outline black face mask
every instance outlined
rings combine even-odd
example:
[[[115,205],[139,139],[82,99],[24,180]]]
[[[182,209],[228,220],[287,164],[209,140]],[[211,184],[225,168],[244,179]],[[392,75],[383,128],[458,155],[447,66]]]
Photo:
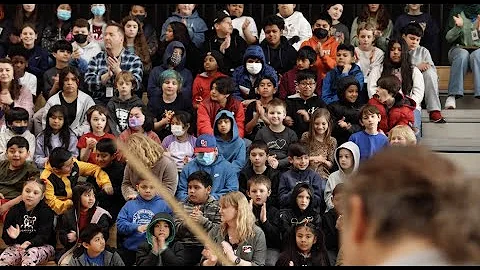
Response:
[[[143,22],[145,20],[146,16],[147,15],[135,15],[136,18],[139,19],[140,22]]]
[[[18,135],[20,135],[24,133],[27,129],[29,127],[25,126],[12,126],[10,127],[13,132]]]
[[[321,28],[317,28],[313,31],[313,35],[319,39],[323,39],[328,36],[328,30]]]
[[[83,34],[75,34],[77,35],[73,35],[74,41],[80,44],[82,44],[86,42],[88,36]]]

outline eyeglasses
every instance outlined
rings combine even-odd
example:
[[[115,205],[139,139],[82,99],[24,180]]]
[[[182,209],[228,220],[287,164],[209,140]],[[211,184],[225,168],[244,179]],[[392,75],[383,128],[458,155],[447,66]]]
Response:
[[[303,87],[307,87],[307,86],[311,87],[315,87],[316,83],[317,82],[302,82],[299,84]]]

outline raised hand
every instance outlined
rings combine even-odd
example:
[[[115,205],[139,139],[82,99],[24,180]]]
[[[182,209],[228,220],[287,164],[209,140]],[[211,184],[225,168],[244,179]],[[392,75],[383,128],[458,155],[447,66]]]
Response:
[[[20,229],[18,224],[17,223],[15,227],[12,226],[12,225],[8,228],[7,229],[7,234],[8,234],[10,238],[15,239],[19,236],[20,232]]]

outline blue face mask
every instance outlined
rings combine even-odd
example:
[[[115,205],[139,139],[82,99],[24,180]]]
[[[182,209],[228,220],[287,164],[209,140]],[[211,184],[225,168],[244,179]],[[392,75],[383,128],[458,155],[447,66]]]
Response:
[[[93,6],[91,9],[92,14],[96,16],[100,16],[104,15],[105,11],[105,6]]]
[[[212,164],[215,160],[215,153],[213,152],[204,152],[206,153],[201,153],[197,155],[197,159],[199,163],[205,166],[208,166]]]
[[[57,11],[57,18],[60,20],[65,21],[70,19],[71,17],[71,11],[60,9],[58,10]]]

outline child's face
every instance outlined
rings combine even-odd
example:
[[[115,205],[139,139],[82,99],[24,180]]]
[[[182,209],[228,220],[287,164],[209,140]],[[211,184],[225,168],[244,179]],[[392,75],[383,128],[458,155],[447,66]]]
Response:
[[[368,48],[373,44],[374,40],[374,34],[372,30],[364,29],[363,29],[359,31],[358,40],[359,38],[359,46],[362,48]]]
[[[302,70],[309,69],[312,63],[310,63],[310,60],[306,58],[304,59],[297,59],[296,62],[296,66],[298,70]]]
[[[93,237],[89,243],[83,243],[84,247],[92,253],[95,254],[103,252],[105,249],[105,240],[103,235],[100,231],[98,234]]]
[[[78,89],[78,79],[74,74],[70,73],[69,73],[65,76],[64,81],[64,86],[62,91],[66,93],[76,93]]]
[[[285,18],[286,17],[291,16],[289,15],[293,14],[296,4],[278,4],[278,10],[281,16]]]
[[[299,250],[303,253],[309,253],[314,243],[315,244],[317,240],[317,238],[309,227],[305,226],[299,226],[296,230],[296,243]]]
[[[276,45],[280,43],[280,39],[282,35],[282,32],[277,25],[268,25],[264,27],[265,36],[265,40],[266,38],[268,44],[275,45]]]
[[[172,41],[174,38],[174,34],[173,29],[171,25],[168,25],[165,33],[165,40],[168,42]]]
[[[24,27],[20,35],[21,40],[25,48],[26,47],[30,47],[34,46],[34,43],[38,36],[35,32],[31,27]]]
[[[422,5],[423,4],[407,4],[409,11],[413,11],[420,10],[420,9]]]
[[[217,87],[216,83],[214,83],[210,92],[210,96],[212,101],[215,101],[221,103],[221,102],[225,102],[229,95],[227,95],[221,94],[218,90],[217,92]]]
[[[338,192],[333,196],[332,201],[333,205],[336,210],[337,213],[340,214],[342,213],[342,208],[343,194],[342,192]]]
[[[350,150],[343,148],[339,150],[339,155],[338,157],[339,165],[343,170],[347,170],[352,168],[354,163],[353,158],[352,152]]]
[[[120,96],[127,96],[131,95],[132,89],[133,89],[133,85],[131,81],[126,81],[123,79],[119,79],[116,85],[118,91]]]
[[[327,10],[328,13],[332,19],[333,20],[340,20],[338,19],[342,16],[343,10],[343,6],[340,4],[336,4],[332,6]]]
[[[178,81],[176,79],[170,78],[166,78],[168,79],[165,79],[162,85],[162,87],[163,93],[169,96],[177,94],[179,87]]]
[[[345,97],[346,101],[352,103],[356,102],[356,101],[358,97],[358,87],[355,85],[349,85],[345,91]]]
[[[52,129],[54,133],[57,133],[59,131],[60,131],[64,124],[64,118],[63,114],[59,112],[55,112],[50,118],[49,116],[49,124]]]
[[[265,165],[268,157],[266,152],[265,151],[265,150],[259,148],[255,148],[250,151],[249,158],[251,162],[254,167],[260,167]]]
[[[376,93],[378,101],[383,104],[387,104],[390,100],[394,99],[392,95],[386,89],[379,87],[377,87]]]
[[[107,120],[107,119],[106,115],[102,114],[101,115],[98,111],[94,111],[91,116],[91,122],[90,120],[91,127],[93,132],[104,132],[106,126]]]
[[[322,136],[328,131],[329,125],[329,124],[325,116],[319,116],[321,117],[317,117],[314,121],[314,129],[316,134]]]
[[[125,24],[124,29],[126,38],[135,38],[137,35],[139,30],[139,26],[136,21],[132,20],[130,20]]]
[[[408,144],[406,137],[401,135],[402,134],[392,134],[390,140],[390,145],[407,146]]]
[[[219,119],[217,122],[217,127],[221,135],[225,135],[229,133],[231,131],[232,127],[232,123],[230,119]]]
[[[110,165],[113,160],[115,159],[115,155],[113,155],[107,152],[101,152],[97,150],[95,150],[96,156],[97,165],[101,167],[102,168],[104,168]]]
[[[420,43],[421,37],[415,35],[409,34],[407,35],[402,35],[402,36],[405,41],[407,45],[409,50],[413,50],[417,48],[418,47]]]
[[[81,203],[81,207],[83,210],[87,210],[92,208],[94,206],[96,199],[95,200],[95,195],[93,190],[92,190],[85,192],[82,194],[80,199]]]
[[[7,63],[0,63],[0,82],[10,83],[13,80],[14,76],[13,66],[11,64]]]
[[[65,50],[57,50],[57,51],[52,53],[56,60],[57,61],[65,63],[69,62],[71,58],[72,52]]]
[[[12,146],[8,148],[6,153],[6,157],[9,162],[11,167],[20,169],[19,168],[23,167],[24,164],[30,153],[25,147],[18,147],[18,145],[12,145]]]
[[[365,114],[363,115],[361,120],[363,125],[366,129],[375,130],[376,130],[380,121],[380,115],[378,114],[372,113],[374,114]]]
[[[322,28],[328,31],[330,31],[330,27],[331,27],[328,21],[320,19],[319,19],[313,24],[312,29],[313,30],[320,28]]]
[[[143,199],[148,201],[152,199],[156,194],[156,189],[152,181],[147,180],[143,180],[138,184],[136,186],[137,190],[139,194]]]
[[[89,28],[87,27],[83,27],[73,26],[72,30],[72,34],[75,35],[80,34],[87,35],[88,37],[89,33]]]
[[[309,165],[309,156],[307,155],[303,155],[299,157],[298,156],[288,157],[289,160],[292,164],[294,168],[301,170],[306,170]]]
[[[206,72],[210,72],[217,71],[218,67],[217,61],[216,60],[213,56],[209,55],[207,55],[204,59],[204,68]]]
[[[210,195],[211,187],[206,187],[198,180],[193,180],[189,182],[187,186],[188,190],[188,197],[191,202],[196,205],[200,204],[204,204],[208,199]]]
[[[62,167],[61,167],[58,169],[56,169],[59,174],[63,174],[68,175],[70,174],[74,166],[74,161],[72,156],[70,159],[63,163]]]
[[[401,45],[398,43],[394,43],[391,48],[389,54],[390,58],[393,63],[400,63],[401,59],[401,51],[402,53]]]
[[[160,220],[154,226],[153,233],[155,237],[160,238],[158,237],[162,237],[165,239],[167,239],[169,237],[170,233],[170,227],[168,223],[166,221]]]
[[[244,9],[244,4],[227,4],[227,8],[229,13],[231,16],[240,17],[242,16]]]
[[[268,111],[267,118],[270,122],[273,125],[277,126],[282,125],[284,118],[285,120],[286,115],[286,111],[284,107],[282,106],[268,106],[267,109]]]
[[[26,207],[33,207],[37,205],[44,197],[41,187],[39,184],[33,181],[29,181],[23,188],[22,193],[22,199],[25,204]]]
[[[248,192],[248,196],[252,199],[254,204],[258,206],[262,206],[267,200],[271,193],[271,189],[270,191],[265,184],[259,183],[252,183]]]
[[[303,211],[306,210],[310,203],[311,199],[311,198],[307,190],[304,190],[297,195],[296,200],[297,205],[299,208],[299,209]]]
[[[16,76],[23,76],[24,73],[28,63],[24,56],[16,55],[17,56],[13,56],[11,60],[12,60],[13,68],[15,77]]]
[[[306,98],[312,97],[314,92],[316,88],[316,81],[313,79],[306,79],[299,82],[299,92],[301,97]]]
[[[337,66],[342,67],[346,65],[347,64],[351,64],[353,61],[353,56],[350,51],[346,50],[339,50],[338,52],[337,50],[336,58]]]
[[[184,16],[188,16],[192,15],[193,11],[195,7],[195,4],[177,4],[177,8],[179,13]]]
[[[258,94],[263,98],[269,98],[273,97],[273,96],[276,91],[276,89],[273,83],[268,79],[262,79],[259,84],[257,90]]]

